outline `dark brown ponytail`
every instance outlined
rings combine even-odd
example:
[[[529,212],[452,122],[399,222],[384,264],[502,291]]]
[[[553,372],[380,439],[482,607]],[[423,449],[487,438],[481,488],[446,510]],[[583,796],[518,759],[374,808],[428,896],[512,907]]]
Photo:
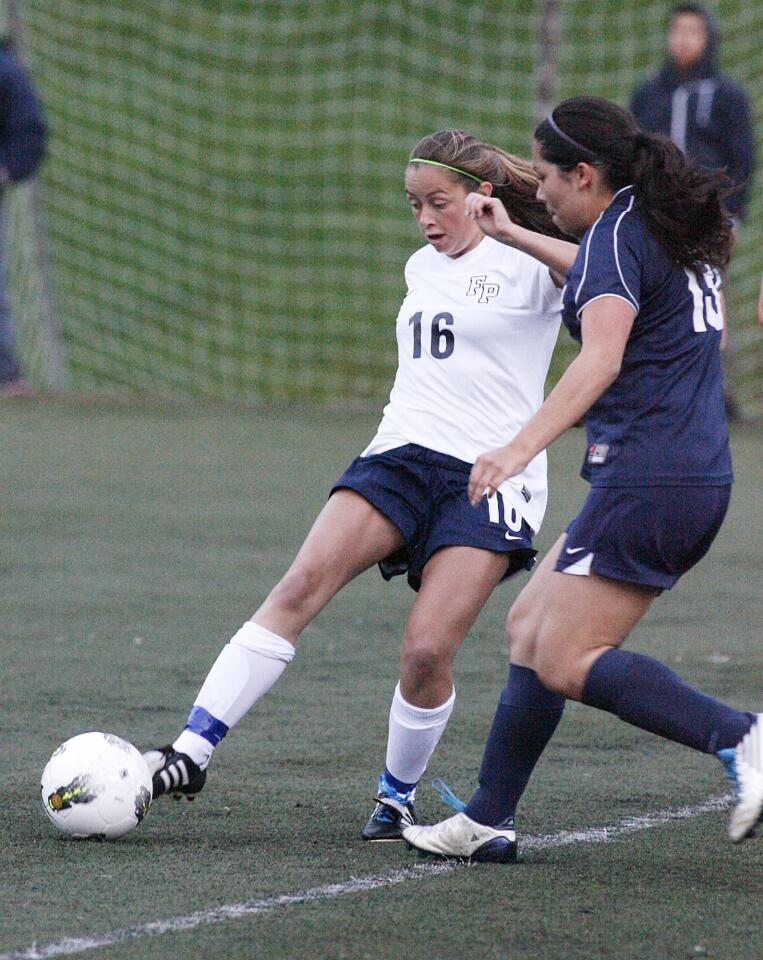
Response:
[[[634,188],[636,208],[652,234],[681,266],[700,270],[705,263],[722,268],[727,265],[732,244],[732,222],[723,202],[731,184],[722,172],[695,167],[670,139],[641,131],[634,118],[627,110],[605,99],[594,97],[577,97],[562,101],[534,131],[543,158],[565,170],[571,170],[580,162],[589,163],[602,171],[607,186],[614,191],[631,184]]]

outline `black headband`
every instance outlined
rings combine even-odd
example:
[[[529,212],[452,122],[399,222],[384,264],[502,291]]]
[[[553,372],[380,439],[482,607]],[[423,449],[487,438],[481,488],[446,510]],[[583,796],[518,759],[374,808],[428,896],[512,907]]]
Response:
[[[553,119],[553,112],[547,116],[547,122],[556,135],[576,150],[588,157],[594,162],[606,162],[603,158],[590,149],[579,143],[562,131]]]

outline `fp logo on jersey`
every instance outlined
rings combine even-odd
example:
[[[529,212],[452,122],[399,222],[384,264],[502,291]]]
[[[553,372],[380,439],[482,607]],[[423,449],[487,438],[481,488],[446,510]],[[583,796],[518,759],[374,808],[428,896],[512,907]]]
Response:
[[[488,283],[486,275],[471,277],[466,296],[477,296],[477,303],[488,303],[490,299],[495,298],[500,291],[500,285],[496,283]]]

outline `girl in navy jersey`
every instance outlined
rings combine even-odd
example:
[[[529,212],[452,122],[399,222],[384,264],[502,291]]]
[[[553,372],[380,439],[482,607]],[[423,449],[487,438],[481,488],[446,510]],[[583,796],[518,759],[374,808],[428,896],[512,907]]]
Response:
[[[385,577],[404,572],[416,591],[401,650],[401,676],[391,706],[386,766],[379,779],[378,802],[362,834],[367,840],[400,839],[400,821],[414,822],[413,791],[445,727],[455,701],[450,662],[497,582],[533,564],[532,537],[541,524],[546,500],[545,453],[532,458],[475,511],[468,504],[465,485],[478,452],[509,440],[542,404],[544,382],[560,321],[561,298],[547,267],[531,257],[487,237],[464,210],[469,191],[500,197],[519,224],[545,235],[561,257],[576,248],[563,238],[536,195],[537,179],[530,165],[460,131],[444,131],[419,142],[404,172],[407,199],[426,245],[411,256],[406,268],[407,291],[397,322],[399,369],[377,435],[339,479],[288,572],[251,618],[223,649],[200,690],[184,730],[172,745],[148,752],[155,797],[165,793],[193,796],[204,785],[207,765],[217,742],[282,675],[302,631],[344,585],[378,562]]]
[[[605,710],[638,727],[721,758],[738,794],[728,831],[733,842],[751,835],[763,807],[763,716],[739,711],[697,692],[655,659],[618,649],[656,597],[702,558],[720,527],[728,504],[732,474],[724,407],[719,346],[723,323],[718,272],[728,262],[732,224],[723,207],[724,180],[720,175],[696,170],[669,140],[641,133],[630,113],[604,99],[581,97],[562,102],[536,130],[532,156],[542,199],[559,227],[582,240],[574,262],[560,263],[559,250],[512,221],[496,198],[469,196],[468,211],[488,234],[535,255],[568,276],[563,297],[563,321],[582,349],[540,409],[509,443],[478,457],[470,475],[469,500],[475,505],[584,416],[588,440],[581,474],[592,484],[588,498],[513,605],[507,622],[512,664],[488,740],[476,792],[463,812],[433,827],[405,827],[404,838],[419,848],[447,856],[510,862],[516,854],[513,814],[536,762],[560,720],[565,696]]]

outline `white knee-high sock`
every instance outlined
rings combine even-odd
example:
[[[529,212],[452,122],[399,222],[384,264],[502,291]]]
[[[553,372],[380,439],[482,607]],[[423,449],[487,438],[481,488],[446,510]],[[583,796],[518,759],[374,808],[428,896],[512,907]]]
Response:
[[[402,698],[399,682],[395,690],[390,710],[386,768],[398,780],[407,784],[416,784],[423,774],[447,724],[455,703],[455,689],[444,703],[434,708],[422,708],[408,703]]]
[[[205,766],[214,751],[216,744],[274,684],[294,657],[295,649],[291,643],[249,620],[222,650],[207,676],[194,702],[187,726],[173,744],[176,750],[188,754],[197,764]]]

